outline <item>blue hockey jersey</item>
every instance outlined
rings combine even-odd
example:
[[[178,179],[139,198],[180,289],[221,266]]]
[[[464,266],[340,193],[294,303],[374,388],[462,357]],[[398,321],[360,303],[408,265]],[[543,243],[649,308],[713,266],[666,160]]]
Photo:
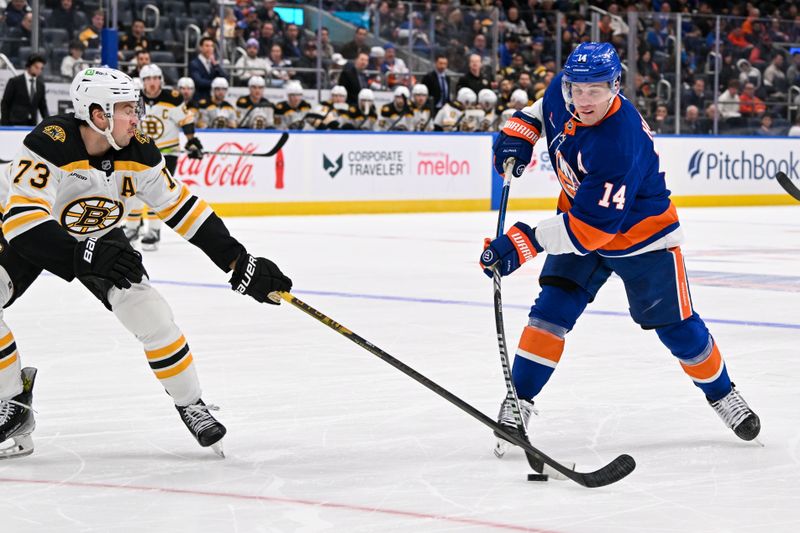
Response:
[[[666,187],[664,173],[659,170],[659,157],[654,148],[652,132],[633,104],[622,95],[616,96],[604,119],[589,127],[575,119],[567,109],[561,90],[561,73],[551,82],[543,97],[542,120],[550,157],[562,188],[558,203],[558,216],[536,225],[536,238],[548,253],[575,253],[583,255],[595,251],[604,256],[624,256],[677,246],[682,239],[677,212],[670,199],[670,192]]]

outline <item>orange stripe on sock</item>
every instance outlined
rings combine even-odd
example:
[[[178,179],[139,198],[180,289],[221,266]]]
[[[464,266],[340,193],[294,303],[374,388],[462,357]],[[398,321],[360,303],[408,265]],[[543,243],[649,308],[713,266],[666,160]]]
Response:
[[[16,351],[15,351],[12,356],[8,357],[3,360],[0,360],[0,370],[2,370],[6,368],[18,360],[18,355]]]
[[[156,377],[159,379],[164,379],[172,377],[180,373],[188,367],[190,366],[193,361],[190,351],[185,358],[177,365],[171,368],[161,371],[154,372]]]
[[[531,326],[526,326],[523,331],[519,344],[519,349],[531,354],[544,358],[558,364],[563,352],[564,344],[564,339],[544,330]]]
[[[680,247],[669,248],[669,252],[673,254],[675,263],[676,279],[677,286],[681,320],[684,320],[692,316],[692,307],[684,261]]]
[[[712,379],[720,372],[723,362],[721,355],[715,343],[714,343],[711,354],[709,356],[705,361],[695,365],[686,365],[685,363],[681,362],[684,371],[694,380],[707,381]]]
[[[163,357],[167,355],[174,353],[186,343],[185,337],[181,334],[180,338],[175,341],[167,346],[159,349],[147,351],[147,349],[145,352],[148,359],[155,359]]]

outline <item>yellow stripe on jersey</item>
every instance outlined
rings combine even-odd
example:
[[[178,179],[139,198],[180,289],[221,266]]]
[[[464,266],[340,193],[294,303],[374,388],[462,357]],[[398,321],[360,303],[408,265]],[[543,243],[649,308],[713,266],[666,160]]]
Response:
[[[10,198],[8,203],[5,208],[5,211],[10,211],[11,207],[30,205],[38,205],[46,208],[48,212],[52,212],[52,208],[51,204],[44,199],[40,198],[35,198],[27,197],[19,195],[12,195]]]
[[[186,343],[185,337],[182,334],[177,340],[162,348],[154,350],[145,351],[147,359],[156,359],[161,358],[167,355],[174,353]]]
[[[172,377],[180,373],[190,366],[193,361],[193,357],[190,351],[182,360],[179,364],[168,369],[160,371],[154,371],[155,376],[159,379],[164,379]]]
[[[10,346],[10,344],[15,341],[14,340],[13,333],[9,332],[1,339],[0,340],[0,351],[4,350]]]
[[[166,220],[176,212],[179,208],[191,195],[191,193],[186,185],[182,183],[181,192],[176,202],[170,206],[162,210],[157,212],[157,214],[162,220]]]
[[[32,222],[37,222],[51,217],[49,214],[39,210],[31,212],[26,212],[3,221],[2,229],[7,238],[11,238],[11,234],[21,226],[28,225],[33,225]]]
[[[67,172],[71,172],[75,170],[88,170],[92,169],[91,165],[90,165],[88,160],[80,160],[61,166],[60,169]]]
[[[17,351],[14,351],[12,356],[6,358],[2,360],[0,360],[0,370],[2,370],[13,364],[17,359],[18,355]]]
[[[173,146],[177,146],[179,143],[179,139],[177,138],[173,138],[171,139],[155,143],[158,148],[161,148]]]
[[[140,172],[149,170],[154,167],[149,166],[138,162],[132,161],[114,161],[114,171],[127,171]]]
[[[198,199],[197,205],[192,209],[181,225],[177,227],[175,231],[185,237],[195,222],[203,213],[206,209],[210,209],[207,203],[203,199]]]

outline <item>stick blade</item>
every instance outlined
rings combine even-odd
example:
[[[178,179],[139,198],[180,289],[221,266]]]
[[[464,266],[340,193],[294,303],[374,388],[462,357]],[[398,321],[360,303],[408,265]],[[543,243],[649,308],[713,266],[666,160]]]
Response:
[[[605,466],[594,472],[579,474],[575,481],[586,487],[591,488],[602,487],[616,482],[624,478],[634,471],[636,464],[634,458],[626,454],[622,454]]]
[[[776,179],[783,189],[795,199],[800,202],[800,190],[796,185],[792,183],[790,179],[786,174],[782,172],[778,172],[776,175]]]

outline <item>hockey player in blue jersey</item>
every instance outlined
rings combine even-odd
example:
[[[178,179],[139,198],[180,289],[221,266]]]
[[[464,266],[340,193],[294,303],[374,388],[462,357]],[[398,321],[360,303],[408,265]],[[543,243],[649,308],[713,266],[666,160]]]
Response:
[[[530,161],[534,143],[544,134],[561,187],[557,215],[539,222],[535,228],[519,221],[506,234],[490,242],[480,259],[488,276],[495,267],[506,276],[539,253],[548,252],[539,281],[541,289],[528,317],[513,363],[512,379],[526,426],[535,398],[547,382],[563,354],[565,337],[613,271],[623,280],[633,320],[644,329],[654,330],[728,427],[742,440],[753,440],[760,432],[760,420],[733,385],[718,346],[692,305],[681,249],[682,231],[653,143],[652,133],[632,103],[619,93],[622,64],[610,43],[581,43],[568,58],[561,73],[554,78],[542,99],[514,114],[504,126],[493,147],[495,168],[502,175],[505,160],[514,158],[513,175],[519,176]],[[510,402],[503,401],[498,422],[516,431]],[[495,453],[501,457],[506,445],[501,440]]]

